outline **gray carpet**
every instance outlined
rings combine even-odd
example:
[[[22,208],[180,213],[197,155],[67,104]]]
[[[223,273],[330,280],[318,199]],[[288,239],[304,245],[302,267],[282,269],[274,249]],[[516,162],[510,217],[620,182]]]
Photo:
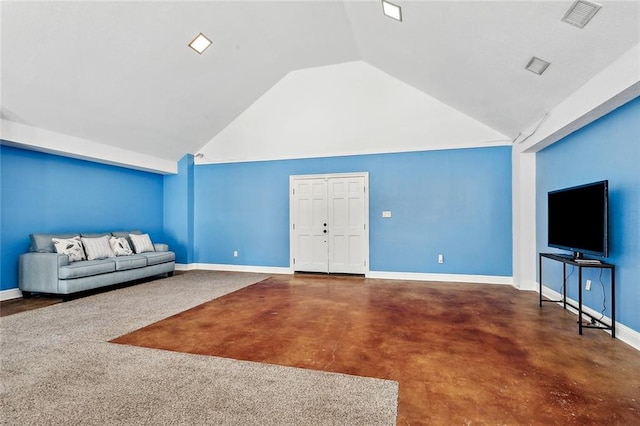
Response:
[[[8,425],[55,424],[83,424],[264,425],[395,425],[398,391],[397,382],[227,359],[111,344],[109,340],[266,278],[265,275],[200,271],[191,271],[171,278],[156,280],[6,317],[0,318],[0,423]]]

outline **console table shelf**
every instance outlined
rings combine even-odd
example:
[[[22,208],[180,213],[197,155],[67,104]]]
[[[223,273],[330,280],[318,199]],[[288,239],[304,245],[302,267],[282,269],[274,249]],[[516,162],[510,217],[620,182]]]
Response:
[[[607,330],[611,330],[611,337],[615,339],[615,265],[599,261],[584,261],[574,259],[573,256],[553,253],[539,253],[539,306],[542,307],[544,302],[563,303],[564,310],[569,306],[578,311],[578,330],[580,335],[582,335],[583,328],[593,328]],[[611,270],[610,288],[611,288],[611,325],[607,324],[590,314],[583,311],[582,294],[582,270],[586,268],[608,269]],[[558,300],[552,300],[543,298],[542,290],[543,286],[542,272],[543,262],[544,258],[563,263],[563,290],[562,299]],[[566,291],[567,285],[567,264],[578,268],[578,302],[577,306],[567,301]],[[583,324],[583,314],[591,318],[593,324]]]

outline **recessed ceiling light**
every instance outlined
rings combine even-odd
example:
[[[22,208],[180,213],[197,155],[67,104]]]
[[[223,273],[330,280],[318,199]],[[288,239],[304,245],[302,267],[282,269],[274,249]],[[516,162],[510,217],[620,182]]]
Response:
[[[540,75],[545,72],[545,70],[549,67],[550,63],[534,56],[534,57],[531,58],[526,67],[526,69],[530,71],[539,75]]]
[[[402,21],[402,15],[400,6],[394,4],[384,0],[382,0],[383,11],[384,15],[399,21]]]
[[[583,28],[593,17],[601,7],[601,5],[583,0],[578,0],[570,8],[562,19],[565,22],[578,27]]]
[[[189,47],[190,47],[198,53],[201,54],[209,47],[212,43],[204,34],[200,33],[189,43]]]

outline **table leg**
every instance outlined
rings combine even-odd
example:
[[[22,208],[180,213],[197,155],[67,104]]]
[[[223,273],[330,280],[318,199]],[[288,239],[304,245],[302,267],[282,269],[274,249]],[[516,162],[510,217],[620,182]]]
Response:
[[[577,266],[578,270],[578,291],[579,295],[578,306],[578,314],[579,334],[582,335],[582,301],[582,268],[581,266]]]

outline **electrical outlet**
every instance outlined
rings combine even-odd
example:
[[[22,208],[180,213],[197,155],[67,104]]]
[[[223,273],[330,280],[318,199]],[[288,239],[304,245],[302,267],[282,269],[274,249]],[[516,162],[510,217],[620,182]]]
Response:
[[[438,257],[438,262],[439,264],[443,264],[444,263],[444,259],[443,254],[439,254]]]
[[[586,284],[585,289],[588,291],[590,291],[591,287],[591,280],[586,280]]]
[[[233,254],[234,257],[238,257],[238,251],[234,251]]]

